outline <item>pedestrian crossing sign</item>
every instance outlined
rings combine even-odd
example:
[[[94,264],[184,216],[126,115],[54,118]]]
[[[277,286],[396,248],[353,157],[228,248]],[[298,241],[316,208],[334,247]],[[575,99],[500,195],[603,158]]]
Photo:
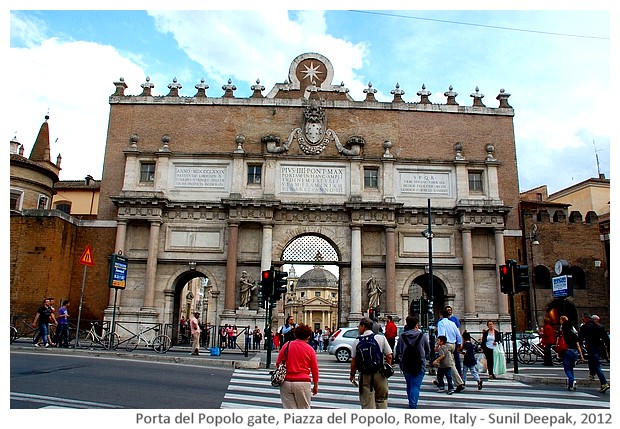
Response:
[[[92,253],[92,249],[90,245],[91,244],[87,244],[86,248],[83,253],[79,261],[80,264],[90,266],[94,266],[94,261]]]

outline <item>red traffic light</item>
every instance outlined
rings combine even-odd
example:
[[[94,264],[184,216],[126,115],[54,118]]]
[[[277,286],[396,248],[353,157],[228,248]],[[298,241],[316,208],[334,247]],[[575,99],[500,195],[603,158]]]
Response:
[[[267,281],[269,280],[271,276],[270,277],[271,272],[268,270],[264,270],[266,271],[262,271],[262,279]]]
[[[506,275],[509,273],[509,269],[507,265],[501,265],[500,268],[500,274],[505,276]]]

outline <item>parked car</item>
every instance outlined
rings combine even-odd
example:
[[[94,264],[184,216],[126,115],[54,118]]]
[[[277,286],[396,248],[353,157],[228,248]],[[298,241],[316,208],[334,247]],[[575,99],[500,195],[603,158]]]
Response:
[[[352,346],[354,341],[359,336],[358,327],[342,327],[332,334],[333,335],[329,338],[328,353],[335,356],[338,362],[348,362],[351,357]],[[376,335],[383,335],[383,333],[381,332]]]
[[[335,355],[337,362],[345,362],[349,361],[351,357],[352,345],[354,341],[359,335],[357,327],[343,327],[334,332],[330,337],[327,351],[331,355]]]

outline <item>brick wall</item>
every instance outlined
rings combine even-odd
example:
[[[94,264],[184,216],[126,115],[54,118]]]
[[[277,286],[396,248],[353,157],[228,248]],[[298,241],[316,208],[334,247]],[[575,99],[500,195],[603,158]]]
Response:
[[[107,258],[114,250],[115,228],[107,227],[84,227],[55,211],[40,211],[39,215],[12,215],[10,221],[10,315],[33,315],[41,304],[43,298],[52,296],[55,300],[55,307],[59,308],[63,299],[69,299],[71,303],[71,319],[77,319],[84,268],[78,262],[87,244],[92,244],[95,266],[87,268],[84,299],[82,314],[82,319],[102,319],[104,310],[108,304],[109,291],[107,285],[108,268]]]

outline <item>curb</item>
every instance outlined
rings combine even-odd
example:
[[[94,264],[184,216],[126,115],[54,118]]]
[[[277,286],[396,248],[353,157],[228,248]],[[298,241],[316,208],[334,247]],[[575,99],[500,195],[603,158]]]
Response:
[[[34,348],[30,346],[12,346],[11,350],[16,350],[22,352],[26,351],[36,353],[44,353],[65,354],[99,357],[121,358],[154,362],[175,363],[189,365],[203,366],[207,367],[256,369],[260,368],[260,356],[256,356],[248,360],[222,359],[213,359],[206,351],[204,357],[198,356],[192,356],[187,351],[187,356],[183,356],[170,354],[149,354],[137,352],[103,351],[105,350],[89,349],[39,348]]]

